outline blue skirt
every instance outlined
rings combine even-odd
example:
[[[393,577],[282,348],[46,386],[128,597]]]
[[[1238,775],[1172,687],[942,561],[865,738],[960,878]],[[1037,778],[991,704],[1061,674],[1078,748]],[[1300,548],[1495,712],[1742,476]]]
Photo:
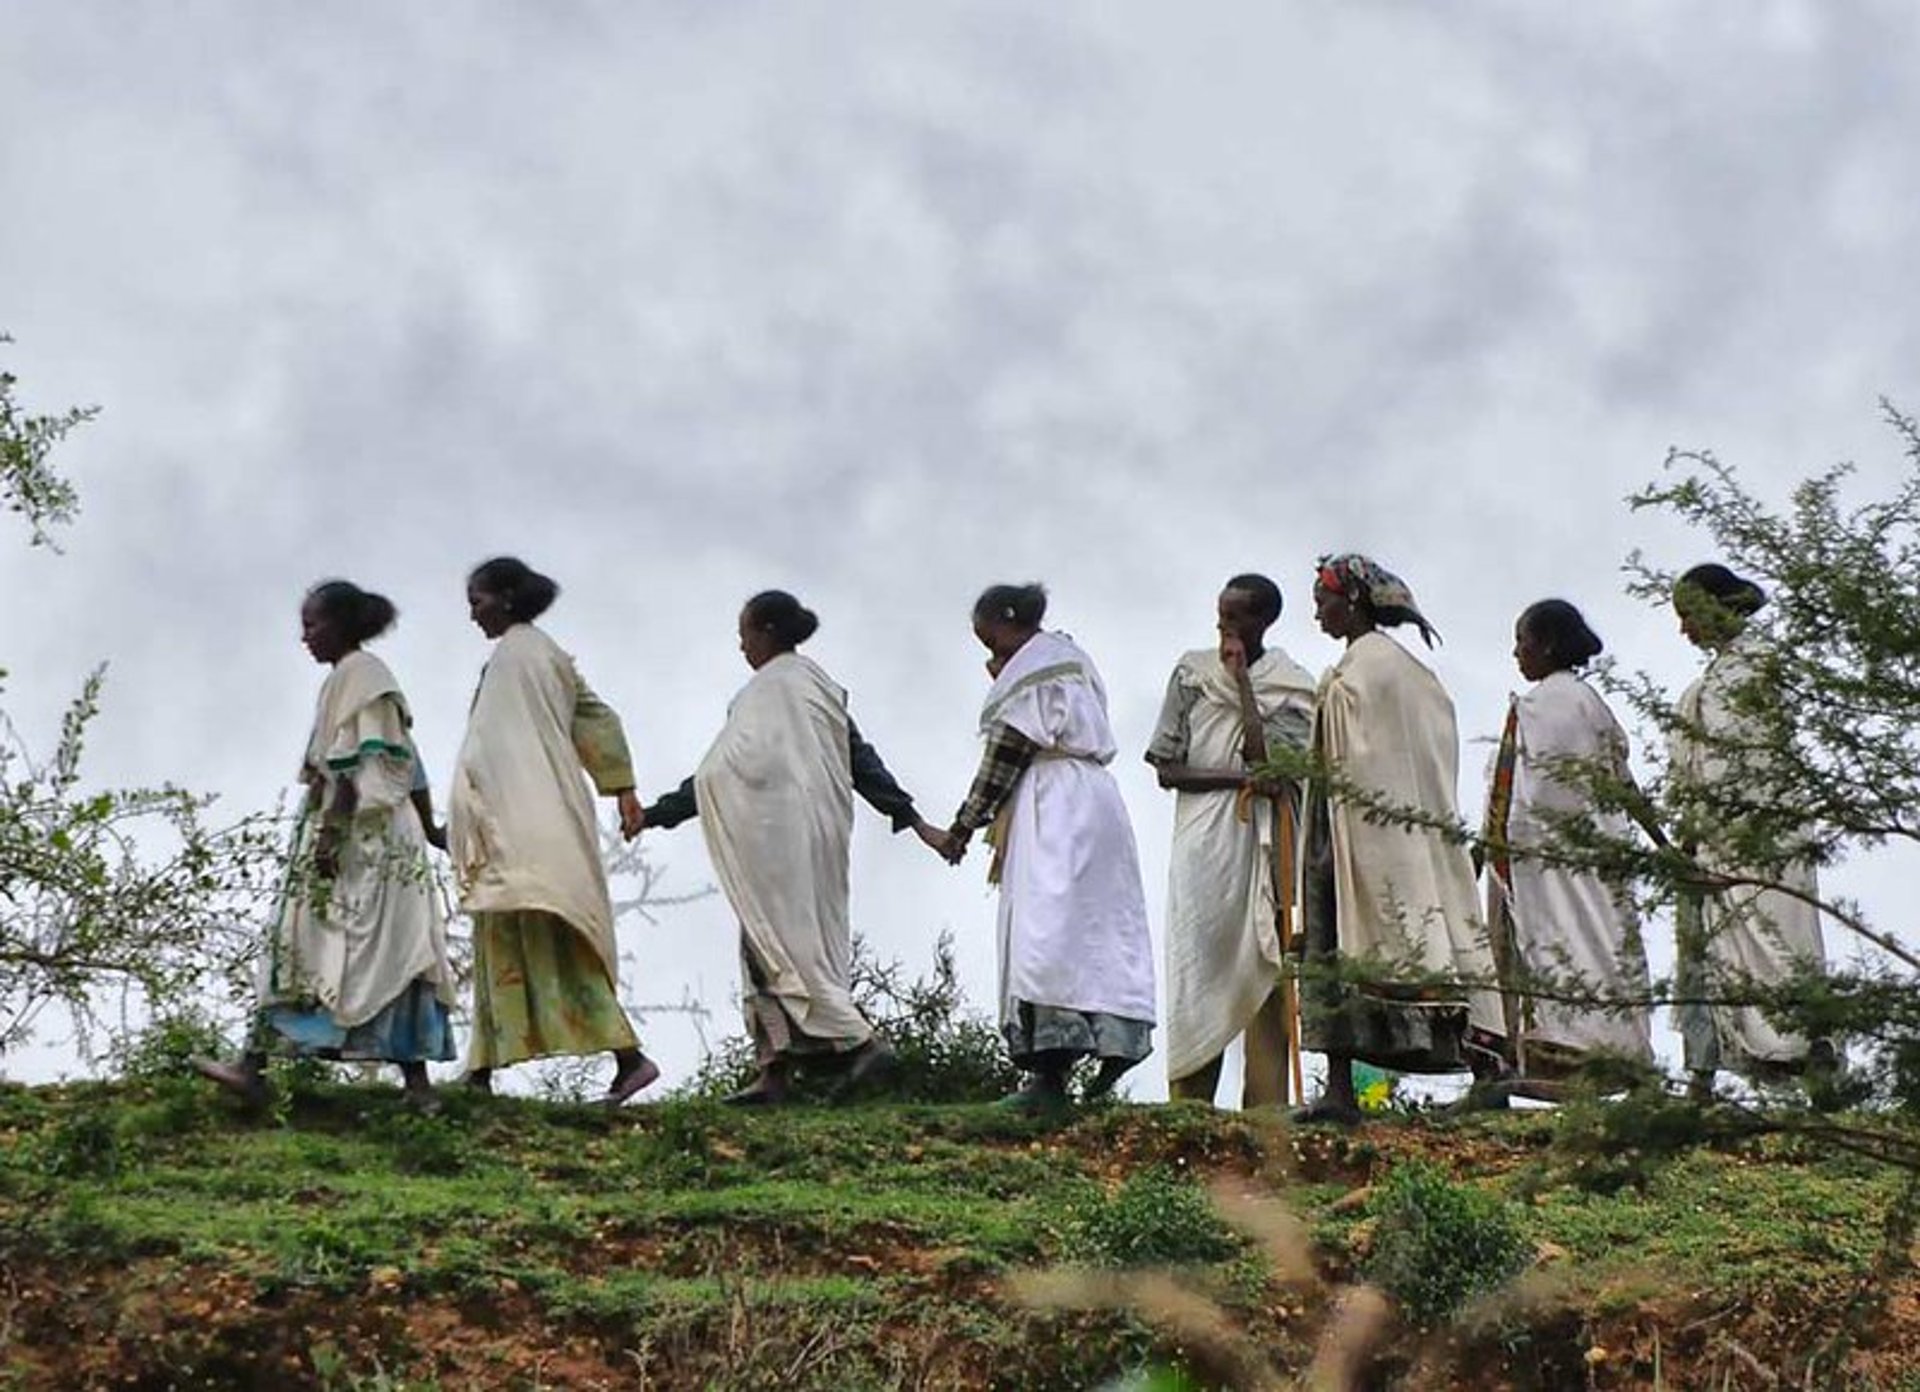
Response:
[[[455,1052],[449,1009],[438,999],[433,983],[417,979],[390,1004],[368,1020],[350,1028],[339,1025],[325,1008],[272,1005],[263,1012],[262,1021],[292,1053],[343,1060],[404,1063],[452,1060]]]

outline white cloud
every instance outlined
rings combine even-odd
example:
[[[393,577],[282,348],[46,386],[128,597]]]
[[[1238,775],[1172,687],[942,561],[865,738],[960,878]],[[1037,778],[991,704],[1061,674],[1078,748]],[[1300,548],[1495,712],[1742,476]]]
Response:
[[[0,548],[11,703],[42,722],[93,659],[116,661],[94,768],[117,781],[175,777],[258,804],[285,781],[318,676],[293,641],[298,595],[317,576],[345,573],[394,595],[405,616],[385,650],[413,694],[430,762],[448,768],[484,646],[463,620],[462,576],[483,555],[520,551],[567,586],[552,626],[629,721],[650,786],[691,769],[743,673],[731,636],[739,600],[772,583],[801,592],[825,617],[816,654],[852,688],[861,722],[931,809],[947,811],[966,784],[981,677],[964,610],[987,580],[1039,578],[1107,671],[1154,904],[1160,903],[1168,806],[1136,761],[1170,661],[1207,634],[1213,589],[1232,570],[1267,568],[1290,593],[1282,641],[1315,666],[1332,659],[1303,603],[1315,555],[1360,546],[1406,574],[1449,639],[1437,658],[1471,734],[1498,727],[1513,613],[1546,592],[1585,604],[1622,659],[1680,680],[1691,661],[1668,622],[1618,597],[1617,562],[1635,544],[1691,561],[1698,544],[1617,504],[1674,443],[1713,445],[1773,489],[1836,458],[1888,459],[1873,400],[1914,395],[1912,241],[1915,20],[1896,4],[1642,5],[1547,11],[1531,5],[1244,5],[1205,13],[1108,6],[208,6],[114,13],[35,0],[14,8],[0,74],[0,146],[22,214],[0,224],[0,321],[33,398],[108,408],[66,453],[87,502],[64,559]],[[915,961],[941,923],[958,929],[975,998],[991,1001],[991,909],[971,868],[955,876],[867,825],[856,848],[857,912],[872,938]],[[661,927],[646,972],[702,978],[718,1004],[733,966],[725,914],[695,909]],[[691,829],[659,844],[683,879],[706,877]],[[1468,749],[1463,790],[1477,799],[1480,754]]]

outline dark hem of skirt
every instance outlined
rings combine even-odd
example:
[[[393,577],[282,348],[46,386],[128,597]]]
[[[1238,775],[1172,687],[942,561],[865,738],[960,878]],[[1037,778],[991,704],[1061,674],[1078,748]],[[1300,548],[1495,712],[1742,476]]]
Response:
[[[1103,1012],[1093,1012],[1015,1001],[1015,1019],[1002,1025],[1002,1034],[1015,1065],[1031,1070],[1044,1055],[1057,1062],[1063,1055],[1139,1062],[1151,1055],[1153,1023]]]

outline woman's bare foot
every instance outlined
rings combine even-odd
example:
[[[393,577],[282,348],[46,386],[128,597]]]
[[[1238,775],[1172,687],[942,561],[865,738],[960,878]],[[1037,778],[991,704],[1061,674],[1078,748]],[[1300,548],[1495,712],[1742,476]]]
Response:
[[[635,1051],[615,1055],[620,1065],[603,1101],[610,1107],[617,1107],[656,1081],[660,1075],[659,1066],[643,1053]]]
[[[774,1106],[784,1104],[788,1098],[788,1085],[784,1069],[771,1065],[764,1066],[753,1084],[722,1099],[724,1105],[743,1107]]]
[[[405,1103],[412,1110],[421,1115],[436,1115],[441,1109],[441,1104],[432,1087],[424,1063],[414,1062],[401,1064]]]
[[[251,1056],[236,1063],[195,1056],[189,1063],[196,1072],[252,1105],[261,1105],[270,1100],[271,1092],[261,1067]]]

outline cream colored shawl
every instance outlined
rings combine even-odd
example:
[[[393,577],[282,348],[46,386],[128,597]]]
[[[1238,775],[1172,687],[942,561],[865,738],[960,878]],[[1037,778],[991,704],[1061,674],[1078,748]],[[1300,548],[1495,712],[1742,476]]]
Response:
[[[1593,873],[1528,854],[1529,848],[1551,848],[1559,819],[1585,817],[1613,839],[1631,836],[1631,824],[1622,812],[1598,812],[1577,771],[1596,768],[1627,778],[1627,737],[1601,696],[1572,672],[1550,674],[1515,699],[1516,755],[1506,838],[1513,851],[1506,881],[1494,865],[1488,868],[1489,917],[1504,905],[1514,924],[1515,947],[1527,972],[1552,984],[1573,974],[1606,996],[1645,998],[1650,988],[1638,919],[1630,902]],[[1532,1002],[1522,1045],[1535,1039],[1578,1051],[1605,1049],[1649,1062],[1652,1057],[1647,1009],[1608,1010],[1542,998]]]
[[[814,662],[798,653],[786,653],[763,664],[733,699],[726,723],[696,771],[696,799],[710,859],[765,979],[763,991],[777,998],[800,1030],[817,1039],[864,1041],[873,1032],[850,996],[849,848],[852,824],[852,786],[846,694]]]
[[[1699,851],[1706,868],[1731,875],[1772,878],[1799,895],[1748,885],[1706,896],[1703,903],[1709,973],[1778,985],[1807,968],[1824,968],[1824,943],[1820,912],[1810,900],[1819,894],[1816,868],[1805,862],[1769,872],[1743,866],[1724,849],[1703,844]],[[1738,776],[1713,741],[1741,740],[1750,717],[1738,709],[1735,694],[1754,679],[1752,649],[1760,638],[1751,632],[1741,635],[1711,659],[1700,677],[1685,690],[1678,704],[1681,726],[1671,738],[1671,775],[1696,787]],[[1710,1010],[1723,1047],[1735,1067],[1752,1060],[1786,1063],[1804,1059],[1809,1049],[1805,1037],[1780,1033],[1755,1006],[1714,1005]]]
[[[571,657],[537,626],[522,622],[501,635],[482,674],[454,772],[449,812],[451,849],[464,913],[539,911],[555,914],[588,939],[613,979],[618,969],[611,904],[600,849],[594,804],[582,767],[605,793],[632,786],[630,762],[617,718],[584,686]]]
[[[1003,667],[984,703],[979,726],[986,736],[1005,723],[1040,746],[1008,799],[999,916],[1002,1022],[1012,1024],[1022,1003],[1151,1022],[1156,1018],[1153,964],[1136,843],[1118,784],[1106,766],[1116,753],[1103,683],[1090,658],[1062,633],[1038,632]]]
[[[1360,806],[1335,796],[1330,807],[1340,952],[1351,957],[1378,956],[1416,964],[1428,971],[1492,981],[1494,962],[1478,909],[1471,862],[1464,848],[1429,830],[1369,821]],[[1385,633],[1375,631],[1356,638],[1322,680],[1315,719],[1322,748],[1344,780],[1391,804],[1457,823],[1458,736],[1453,704],[1436,675]],[[1498,993],[1485,989],[1465,992],[1472,1025],[1498,1035],[1506,1033]]]
[[[301,776],[318,794],[318,805],[303,817],[261,981],[263,1003],[320,1004],[344,1029],[365,1023],[422,977],[434,983],[443,1002],[453,1002],[453,977],[447,961],[444,919],[428,865],[423,829],[409,799],[413,758],[408,708],[388,667],[371,653],[358,649],[339,660],[321,688]],[[333,805],[341,781],[352,780],[358,797],[355,813],[340,844],[338,874],[325,885],[312,878],[311,857],[323,810]]]
[[[1239,795],[1234,790],[1182,791],[1176,794],[1166,933],[1166,1045],[1169,1078],[1182,1078],[1209,1064],[1244,1030],[1278,984],[1281,960],[1274,879],[1274,808],[1270,798],[1253,799],[1243,820]],[[1245,727],[1238,683],[1214,649],[1201,649],[1182,657],[1174,679],[1197,693],[1188,711],[1186,764],[1196,769],[1240,769]],[[1289,704],[1310,715],[1315,679],[1278,648],[1269,648],[1249,669],[1257,710],[1270,726],[1272,713]]]

